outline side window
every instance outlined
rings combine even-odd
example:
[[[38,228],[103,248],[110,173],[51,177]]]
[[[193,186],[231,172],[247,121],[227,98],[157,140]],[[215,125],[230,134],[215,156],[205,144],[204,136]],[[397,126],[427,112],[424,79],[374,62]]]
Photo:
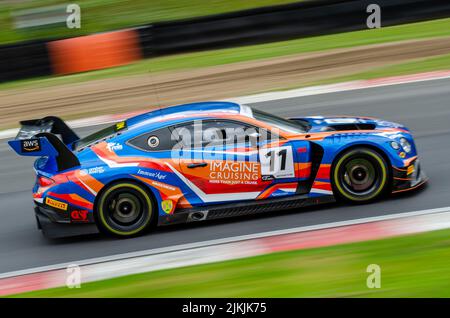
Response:
[[[270,133],[263,129],[235,121],[217,120],[209,120],[205,121],[201,121],[191,122],[187,124],[177,126],[172,128],[172,133],[183,146],[188,148],[230,145],[247,142],[259,142],[269,140],[271,139]]]
[[[247,135],[256,133],[256,130],[238,122],[220,121],[208,121],[203,124],[202,142],[204,146],[208,146],[231,145],[241,143],[248,141],[249,136]]]
[[[148,151],[169,151],[173,149],[177,142],[176,140],[172,140],[171,135],[170,129],[166,127],[166,128],[159,129],[130,139],[127,143],[132,146],[141,150]]]

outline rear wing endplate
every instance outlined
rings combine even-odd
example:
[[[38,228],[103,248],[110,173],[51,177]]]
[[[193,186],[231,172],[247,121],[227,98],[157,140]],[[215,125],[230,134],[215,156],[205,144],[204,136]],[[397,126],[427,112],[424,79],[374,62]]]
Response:
[[[16,139],[8,142],[12,149],[18,154],[22,156],[50,157],[56,163],[56,167],[58,171],[66,170],[81,165],[76,155],[69,149],[67,145],[79,139],[78,137],[63,121],[56,117],[52,117],[51,122],[47,120],[39,120],[21,122],[22,126]],[[53,133],[58,133],[61,137],[61,139],[56,135]]]

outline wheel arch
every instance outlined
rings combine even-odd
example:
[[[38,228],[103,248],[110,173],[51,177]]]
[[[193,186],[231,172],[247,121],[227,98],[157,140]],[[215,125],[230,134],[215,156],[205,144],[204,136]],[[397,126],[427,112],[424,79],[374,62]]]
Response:
[[[383,157],[389,167],[389,171],[392,172],[392,161],[388,153],[382,149],[382,147],[374,143],[369,143],[365,142],[363,143],[355,143],[341,147],[337,152],[332,161],[332,168],[333,168],[337,160],[341,156],[346,152],[350,151],[353,149],[362,147],[371,149],[375,151]]]
[[[339,150],[334,157],[331,164],[330,171],[330,182],[331,182],[335,166],[339,158],[346,153],[354,149],[361,148],[367,148],[372,150],[379,154],[385,160],[387,165],[388,179],[388,192],[390,193],[392,189],[393,185],[393,170],[392,161],[388,154],[378,145],[373,143],[362,142],[364,143],[356,143],[342,147]]]
[[[103,192],[107,190],[110,186],[117,183],[126,182],[130,182],[138,185],[144,189],[149,195],[150,199],[156,208],[157,213],[154,214],[154,219],[151,221],[156,224],[158,222],[159,214],[159,205],[157,201],[156,196],[153,189],[142,181],[129,177],[121,177],[121,178],[113,180],[105,184],[95,197],[93,207],[94,219],[97,224],[97,204],[100,197]]]

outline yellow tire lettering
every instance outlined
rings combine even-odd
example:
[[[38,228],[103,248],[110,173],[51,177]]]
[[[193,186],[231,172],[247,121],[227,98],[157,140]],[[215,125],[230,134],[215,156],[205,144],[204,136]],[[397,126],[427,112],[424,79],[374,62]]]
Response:
[[[104,200],[110,192],[119,188],[126,187],[132,188],[136,190],[141,193],[144,197],[148,205],[149,209],[149,220],[151,219],[152,213],[152,204],[150,199],[147,193],[141,188],[135,185],[126,183],[122,183],[114,186],[106,190],[106,192],[102,195],[102,199],[99,203],[99,218],[103,226],[113,233],[119,235],[127,236],[135,234],[144,229],[148,225],[148,221],[138,228],[134,230],[126,232],[114,229],[106,222],[103,209]]]
[[[341,187],[338,174],[339,169],[345,159],[346,159],[353,154],[351,152],[347,154],[340,158],[333,172],[333,177],[334,183],[338,190],[340,194],[350,200],[355,201],[367,201],[372,199],[379,195],[383,189],[387,181],[387,174],[386,167],[384,163],[380,158],[380,157],[372,153],[373,152],[363,151],[363,153],[370,156],[376,160],[380,165],[382,172],[382,179],[378,188],[375,192],[368,197],[362,198],[355,197],[350,195]]]

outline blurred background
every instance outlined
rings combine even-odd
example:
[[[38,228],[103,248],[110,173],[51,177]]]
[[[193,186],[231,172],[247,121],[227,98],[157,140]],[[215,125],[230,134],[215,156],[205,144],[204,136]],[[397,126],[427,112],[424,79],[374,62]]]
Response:
[[[210,1],[194,0],[187,1],[167,0],[84,0],[76,1],[46,0],[2,0],[1,17],[1,33],[2,44],[35,39],[48,39],[63,38],[121,29],[163,21],[170,21],[223,13],[281,4],[293,3],[293,0],[251,0],[247,1],[229,0],[214,0]],[[68,29],[66,25],[66,9],[69,4],[77,4],[82,10],[82,28],[74,30]]]
[[[54,0],[2,0],[0,8],[0,70],[1,110],[0,129],[16,127],[17,121],[32,109],[34,116],[44,117],[51,106],[53,114],[69,119],[89,117],[96,115],[127,112],[192,101],[229,98],[248,94],[348,80],[401,74],[442,68],[448,61],[448,39],[441,39],[449,34],[449,5],[446,1],[430,0],[379,0],[375,11],[370,1],[319,0],[312,1],[267,0],[253,1],[226,0],[202,1],[86,0],[73,3]],[[406,64],[419,59],[420,63]]]
[[[450,71],[450,2],[439,0],[312,0],[306,1],[272,0],[82,0],[71,2],[55,0],[0,0],[0,135],[12,138],[20,120],[56,115],[68,121],[83,136],[120,117],[159,107],[195,101],[231,99],[247,95],[340,83],[379,84],[445,74]],[[0,273],[27,268],[133,251],[299,226],[314,225],[335,221],[449,206],[450,175],[448,138],[450,83],[448,79],[364,90],[252,103],[252,106],[284,116],[345,114],[372,116],[403,123],[413,130],[425,168],[433,183],[421,195],[392,199],[361,208],[336,206],[329,209],[307,210],[299,216],[287,214],[250,219],[239,222],[228,221],[158,232],[151,236],[122,241],[111,241],[105,238],[72,240],[56,243],[45,240],[35,228],[29,192],[33,175],[31,161],[17,159],[2,139],[0,143],[0,243]],[[370,244],[328,250],[326,257],[321,251],[256,260],[236,262],[228,271],[222,265],[208,266],[220,296],[333,296],[366,295],[370,293],[364,285],[365,265],[370,262],[384,262],[392,268],[390,287],[384,295],[448,296],[449,258],[437,257],[449,253],[445,239],[447,232],[378,245]],[[150,297],[154,291],[163,296],[209,296],[200,268],[189,274],[192,293],[188,295],[169,277],[144,287]],[[125,292],[118,282],[111,285],[110,293],[98,294],[98,287],[77,291],[82,295],[138,296],[132,288]],[[405,266],[419,275],[414,289],[402,270]],[[314,290],[293,282],[310,281],[308,287],[320,282]],[[325,265],[338,262],[339,274]],[[428,243],[416,249],[407,248],[424,240]],[[267,283],[268,276],[280,278]],[[271,289],[276,283],[284,288]],[[431,263],[436,271],[427,271]]]

